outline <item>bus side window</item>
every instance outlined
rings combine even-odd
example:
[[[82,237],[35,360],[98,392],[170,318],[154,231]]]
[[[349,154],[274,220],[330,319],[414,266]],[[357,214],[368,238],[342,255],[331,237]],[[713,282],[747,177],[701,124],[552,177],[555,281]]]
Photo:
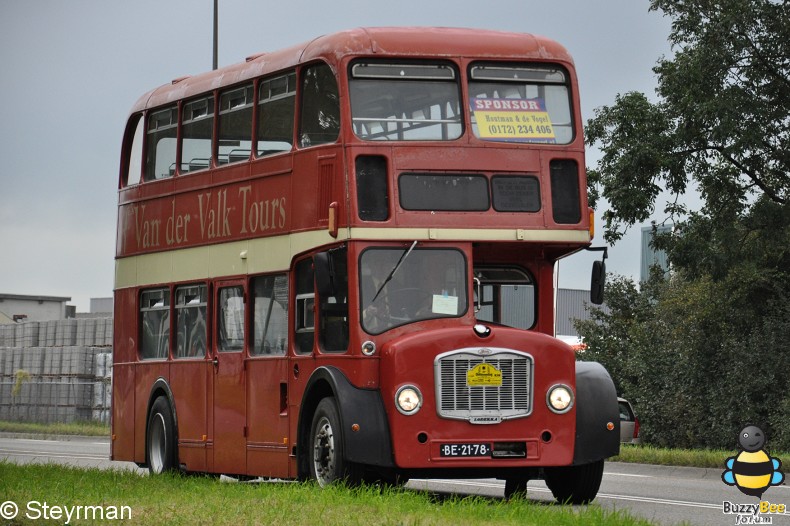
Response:
[[[123,166],[124,173],[122,174],[121,187],[135,185],[140,182],[142,173],[142,158],[143,140],[145,133],[144,120],[140,114],[132,116],[129,121],[127,131],[127,136],[125,138]],[[128,135],[134,129],[133,135]]]
[[[169,177],[175,175],[177,136],[177,108],[173,106],[150,114],[148,118],[145,170],[145,181],[151,181]]]
[[[347,249],[337,249],[326,252],[328,269],[324,269],[330,276],[330,284],[325,291],[320,290],[321,280],[317,278],[319,289],[319,309],[320,343],[323,351],[334,352],[346,351],[348,347],[349,337]]]
[[[207,289],[206,285],[179,286],[176,290],[176,303],[175,307],[177,336],[176,343],[175,358],[205,357],[206,352],[207,328],[206,318],[207,312]]]
[[[296,74],[292,72],[285,75],[261,81],[259,91],[259,106],[257,128],[257,142],[256,155],[261,157],[291,150],[293,140],[295,105],[296,83]]]
[[[317,64],[303,70],[301,101],[300,146],[306,147],[335,142],[338,138],[340,126],[340,117],[338,87],[334,74],[329,66],[325,64]]]
[[[170,339],[170,290],[166,288],[143,291],[141,295],[140,314],[140,339],[139,346],[141,359],[166,359],[169,353]]]
[[[314,344],[314,308],[315,304],[314,283],[314,276],[312,259],[305,259],[296,263],[295,270],[295,330],[294,341],[297,353],[312,353]]]
[[[251,142],[253,107],[253,86],[250,84],[245,86],[232,89],[220,94],[219,103],[218,140],[216,151],[218,165],[240,162],[248,160],[251,154]]]
[[[182,143],[180,173],[192,172],[209,168],[212,154],[212,143],[214,112],[214,96],[210,96],[188,102],[183,106],[182,121]]]
[[[244,335],[244,322],[245,318],[244,309],[244,292],[242,287],[226,287],[219,290],[219,310],[217,318],[217,347],[220,352],[239,351],[243,349]]]
[[[284,355],[287,349],[288,333],[288,287],[287,276],[283,275],[275,276],[259,276],[252,279],[253,322],[253,344],[251,348],[251,355]]]

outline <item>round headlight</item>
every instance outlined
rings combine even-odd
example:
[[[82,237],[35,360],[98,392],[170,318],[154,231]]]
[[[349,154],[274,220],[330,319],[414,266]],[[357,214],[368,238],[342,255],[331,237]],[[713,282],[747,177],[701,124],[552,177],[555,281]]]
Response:
[[[401,413],[405,415],[412,415],[419,411],[422,404],[422,396],[418,388],[414,386],[409,385],[399,388],[395,397],[396,406]]]
[[[555,385],[549,389],[547,396],[547,406],[554,412],[560,414],[568,412],[573,407],[573,393],[569,386],[562,385]]]

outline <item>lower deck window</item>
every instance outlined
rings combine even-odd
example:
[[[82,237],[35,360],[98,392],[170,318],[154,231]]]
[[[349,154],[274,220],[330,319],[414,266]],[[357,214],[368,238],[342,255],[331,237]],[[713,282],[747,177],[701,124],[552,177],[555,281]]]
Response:
[[[220,288],[218,295],[217,342],[217,347],[220,352],[235,351],[239,351],[243,349],[244,337],[244,322],[245,316],[244,293],[243,287],[239,286]]]
[[[252,282],[253,302],[253,343],[250,353],[254,355],[284,355],[287,349],[288,337],[288,284],[286,275],[262,276],[254,278]]]
[[[203,285],[180,287],[176,289],[176,328],[177,334],[175,356],[177,358],[204,357],[206,353],[207,329],[206,313],[207,305],[207,287]]]
[[[141,329],[140,340],[140,359],[164,359],[168,357],[170,337],[170,289],[156,289],[142,292],[140,310]]]

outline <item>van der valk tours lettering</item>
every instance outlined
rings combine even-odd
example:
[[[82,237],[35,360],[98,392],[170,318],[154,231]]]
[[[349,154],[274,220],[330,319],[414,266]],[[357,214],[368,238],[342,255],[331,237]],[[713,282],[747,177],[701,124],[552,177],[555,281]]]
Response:
[[[169,210],[163,213],[152,212],[146,204],[132,205],[129,212],[133,215],[135,238],[137,249],[150,249],[165,246],[169,247],[190,243],[219,240],[237,235],[241,236],[283,229],[286,224],[286,200],[285,196],[268,199],[257,199],[253,197],[252,186],[239,187],[236,199],[228,203],[228,189],[203,192],[197,195],[197,215],[184,210],[183,200],[177,208],[175,199],[171,199]]]

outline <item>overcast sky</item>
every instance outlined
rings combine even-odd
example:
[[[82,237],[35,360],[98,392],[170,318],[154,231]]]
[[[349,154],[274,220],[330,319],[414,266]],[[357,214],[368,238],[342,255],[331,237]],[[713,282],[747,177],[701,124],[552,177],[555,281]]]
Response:
[[[144,93],[175,78],[211,70],[213,0],[0,0],[0,293],[70,296],[80,313],[88,311],[90,298],[112,296],[119,154],[125,122],[131,105]],[[536,33],[562,42],[574,57],[579,77],[583,119],[591,117],[596,107],[612,103],[617,93],[638,90],[654,97],[655,79],[652,68],[660,56],[669,54],[670,21],[660,13],[648,12],[649,0],[555,0],[551,2],[523,0],[485,2],[424,0],[372,1],[355,0],[268,2],[261,0],[219,0],[219,66],[233,64],[254,53],[279,49],[331,32],[361,26],[456,26]],[[639,278],[639,228],[610,250],[608,270]],[[585,253],[561,264],[560,286],[589,289],[589,269],[594,256]],[[588,167],[595,162],[596,152],[588,152]]]

